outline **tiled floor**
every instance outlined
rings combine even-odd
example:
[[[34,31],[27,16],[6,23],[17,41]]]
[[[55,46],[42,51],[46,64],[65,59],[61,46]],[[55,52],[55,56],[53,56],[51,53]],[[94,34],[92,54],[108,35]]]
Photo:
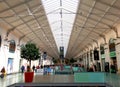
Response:
[[[17,73],[17,74],[6,75],[4,78],[0,78],[0,87],[7,87],[9,85],[19,82],[23,82],[23,75],[21,73]]]
[[[35,74],[35,77],[33,81],[33,82],[40,83],[73,83],[74,81],[74,76],[72,75],[41,75],[37,74],[36,76]]]
[[[35,76],[33,82],[36,83],[66,83],[70,82],[70,83],[74,82],[74,76],[72,75],[45,75],[35,74]],[[24,83],[24,78],[23,74],[19,73],[16,74],[8,75],[4,78],[2,78],[4,79],[0,78],[0,87],[6,87],[12,84],[20,82],[20,83]],[[106,76],[106,82],[112,85],[114,86],[112,87],[120,87],[120,75],[116,74],[107,73]]]
[[[120,74],[115,74],[107,73],[106,76],[106,82],[113,86],[114,87],[120,87]]]

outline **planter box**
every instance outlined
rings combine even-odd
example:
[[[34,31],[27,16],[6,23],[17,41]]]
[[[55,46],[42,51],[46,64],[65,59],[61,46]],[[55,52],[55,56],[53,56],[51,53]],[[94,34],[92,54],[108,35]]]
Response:
[[[24,78],[25,82],[32,82],[33,81],[34,73],[35,72],[25,72],[24,74]]]

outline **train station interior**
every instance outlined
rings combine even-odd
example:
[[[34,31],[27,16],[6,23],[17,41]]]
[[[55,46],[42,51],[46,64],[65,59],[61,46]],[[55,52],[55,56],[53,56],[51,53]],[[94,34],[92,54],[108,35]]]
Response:
[[[120,82],[119,84],[120,76],[120,17],[120,0],[0,0],[0,69],[2,74],[2,68],[5,67],[5,74],[4,78],[0,77],[0,87],[24,87],[28,86],[37,87],[41,86],[42,87],[60,87],[64,86],[75,87],[120,87]],[[40,55],[37,60],[32,60],[30,65],[35,67],[33,82],[29,83],[24,82],[25,78],[24,77],[24,73],[21,73],[21,68],[23,65],[26,69],[29,64],[27,59],[21,57],[21,47],[28,43],[34,43],[39,49]],[[47,73],[44,71],[47,67]],[[93,71],[90,70],[91,66],[93,69]]]

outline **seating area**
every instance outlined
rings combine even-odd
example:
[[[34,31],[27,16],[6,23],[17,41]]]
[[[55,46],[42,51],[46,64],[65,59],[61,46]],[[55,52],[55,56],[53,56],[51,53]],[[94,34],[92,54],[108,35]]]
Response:
[[[76,66],[64,65],[59,65],[55,66],[53,68],[53,66],[48,68],[48,67],[43,68],[39,69],[36,70],[37,73],[42,74],[40,75],[47,74],[49,71],[49,74],[72,74],[76,72],[82,72],[85,70],[81,67]]]
[[[85,72],[83,68],[81,67],[75,66],[65,65],[63,66],[62,67],[64,68],[61,69],[61,66],[60,66],[56,66],[55,70],[55,74],[73,74],[79,72]]]

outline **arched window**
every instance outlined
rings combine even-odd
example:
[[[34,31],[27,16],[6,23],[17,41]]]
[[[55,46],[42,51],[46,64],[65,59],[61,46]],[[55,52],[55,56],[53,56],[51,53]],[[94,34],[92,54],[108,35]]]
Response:
[[[13,52],[15,52],[16,44],[14,40],[11,40],[9,46],[9,52],[15,53]]]
[[[0,34],[0,46],[1,48],[2,39]]]
[[[100,46],[100,53],[102,54],[106,53],[104,51],[104,45],[102,43]]]
[[[94,60],[99,60],[99,52],[96,47],[94,50]]]
[[[115,39],[111,38],[109,41],[109,48],[110,52],[115,51]]]
[[[110,72],[112,73],[116,73],[118,65],[117,67],[117,63],[116,53],[115,44],[115,39],[111,38],[109,41],[109,45],[110,57]]]

